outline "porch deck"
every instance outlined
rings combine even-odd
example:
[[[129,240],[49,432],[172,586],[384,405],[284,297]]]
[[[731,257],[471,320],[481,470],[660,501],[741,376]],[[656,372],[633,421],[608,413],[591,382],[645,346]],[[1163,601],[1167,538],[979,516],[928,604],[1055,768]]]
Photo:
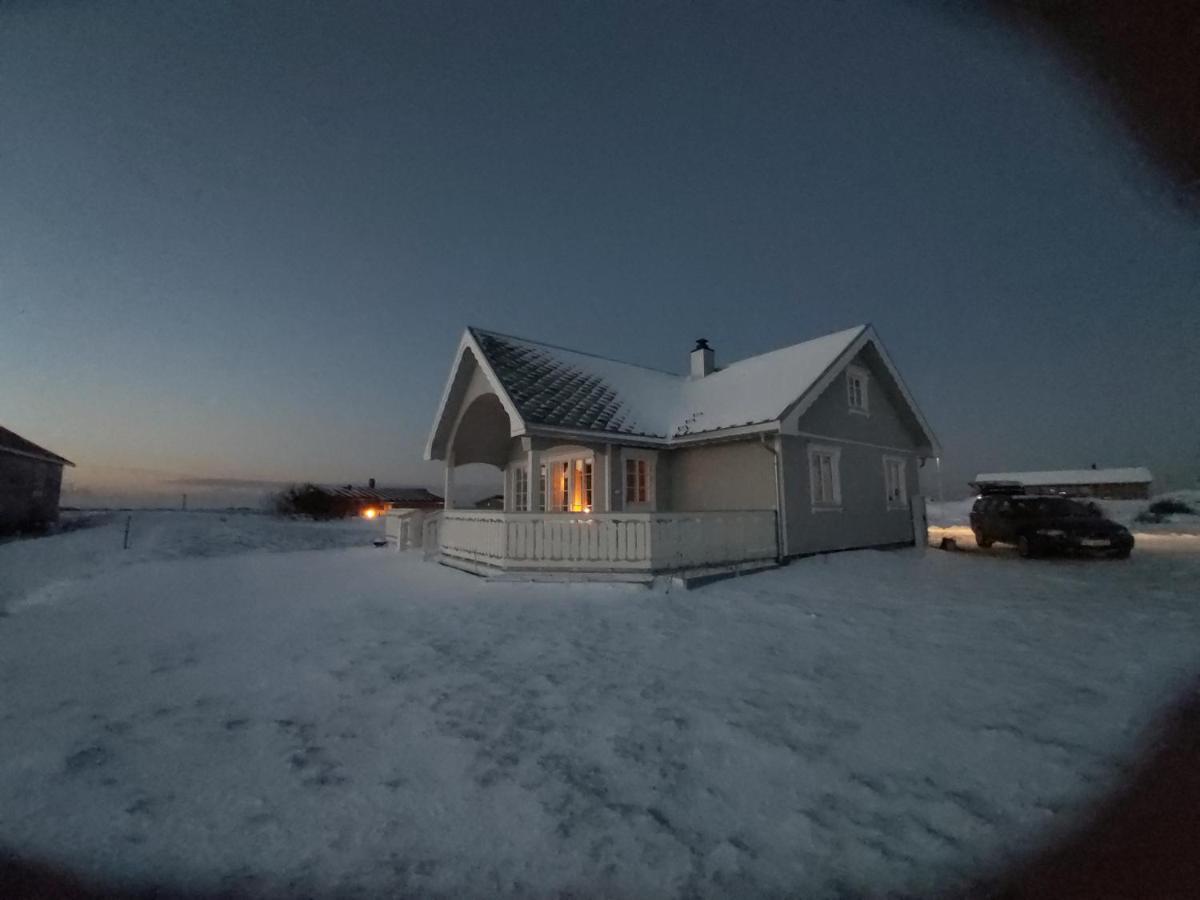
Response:
[[[473,510],[447,510],[426,526],[436,530],[436,536],[426,535],[426,547],[435,547],[447,563],[458,561],[502,572],[552,572],[588,574],[634,575],[774,561],[778,555],[776,513],[772,510],[647,513],[513,513]]]

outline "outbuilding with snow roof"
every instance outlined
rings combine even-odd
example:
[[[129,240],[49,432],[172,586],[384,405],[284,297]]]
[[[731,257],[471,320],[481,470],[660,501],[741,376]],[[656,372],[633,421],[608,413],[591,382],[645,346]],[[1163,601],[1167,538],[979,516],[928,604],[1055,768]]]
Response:
[[[685,374],[662,371],[482,329],[468,327],[459,343],[426,448],[426,458],[446,462],[446,511],[439,522],[442,560],[484,569],[639,574],[777,561],[791,556],[842,549],[909,544],[923,539],[923,504],[917,494],[917,469],[938,451],[936,438],[872,327],[859,326],[721,366],[706,339],[697,342]],[[454,469],[469,462],[494,465],[505,474],[503,511],[452,510]]]
[[[1142,467],[1100,468],[1093,465],[1088,469],[979,473],[972,484],[980,490],[989,486],[1009,484],[1018,486],[1030,493],[1053,493],[1109,499],[1147,499],[1150,495],[1153,477],[1149,469]]]

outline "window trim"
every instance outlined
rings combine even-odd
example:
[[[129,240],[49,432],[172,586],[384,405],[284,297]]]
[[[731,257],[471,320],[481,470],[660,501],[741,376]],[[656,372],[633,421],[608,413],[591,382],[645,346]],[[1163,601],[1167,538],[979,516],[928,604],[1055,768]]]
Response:
[[[529,474],[527,461],[523,461],[512,468],[511,473],[511,510],[517,512],[528,512],[530,506],[529,499]]]
[[[657,454],[651,451],[643,451],[625,447],[621,454],[622,463],[620,468],[621,472],[620,495],[622,499],[622,508],[626,511],[656,511],[656,474]],[[631,463],[644,466],[644,500],[631,499],[628,489],[629,467]]]
[[[870,373],[864,368],[854,365],[846,367],[846,378],[847,404],[848,410],[851,414],[869,416],[869,393]],[[854,388],[855,381],[860,386],[861,404],[855,404],[854,399],[855,395]]]
[[[889,510],[907,510],[909,506],[909,498],[906,467],[907,461],[905,457],[885,454],[882,459],[885,493],[885,507]],[[889,482],[889,468],[890,464],[897,464],[899,480],[897,486],[899,490],[899,499],[892,501],[892,486]]]
[[[841,448],[831,445],[809,443],[807,450],[810,497],[810,504],[813,512],[836,511],[842,511],[842,497],[840,473],[840,460]],[[821,456],[830,456],[830,469],[832,497],[831,501],[818,500],[818,482],[813,479],[814,461]]]
[[[595,511],[596,455],[593,450],[576,448],[545,452],[540,455],[542,492],[540,500],[540,512],[559,514],[582,514],[587,511],[576,511],[571,509],[576,477],[576,460],[582,460],[586,465],[584,471],[586,479],[590,467],[592,494],[591,511]],[[567,465],[567,477],[565,501],[565,508],[552,508],[554,466]]]

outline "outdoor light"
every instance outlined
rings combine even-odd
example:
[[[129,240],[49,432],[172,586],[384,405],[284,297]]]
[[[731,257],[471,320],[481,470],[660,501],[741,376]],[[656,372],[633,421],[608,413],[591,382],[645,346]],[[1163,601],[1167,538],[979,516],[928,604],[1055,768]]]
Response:
[[[377,511],[373,508],[368,508],[363,512],[363,516],[368,519],[372,519],[376,517]]]

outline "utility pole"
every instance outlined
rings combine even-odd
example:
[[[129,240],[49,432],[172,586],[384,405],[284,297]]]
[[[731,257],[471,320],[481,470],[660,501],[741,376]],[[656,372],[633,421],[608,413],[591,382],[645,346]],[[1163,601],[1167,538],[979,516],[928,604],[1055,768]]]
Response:
[[[183,492],[181,503],[181,510],[186,512],[187,508],[187,494]]]

